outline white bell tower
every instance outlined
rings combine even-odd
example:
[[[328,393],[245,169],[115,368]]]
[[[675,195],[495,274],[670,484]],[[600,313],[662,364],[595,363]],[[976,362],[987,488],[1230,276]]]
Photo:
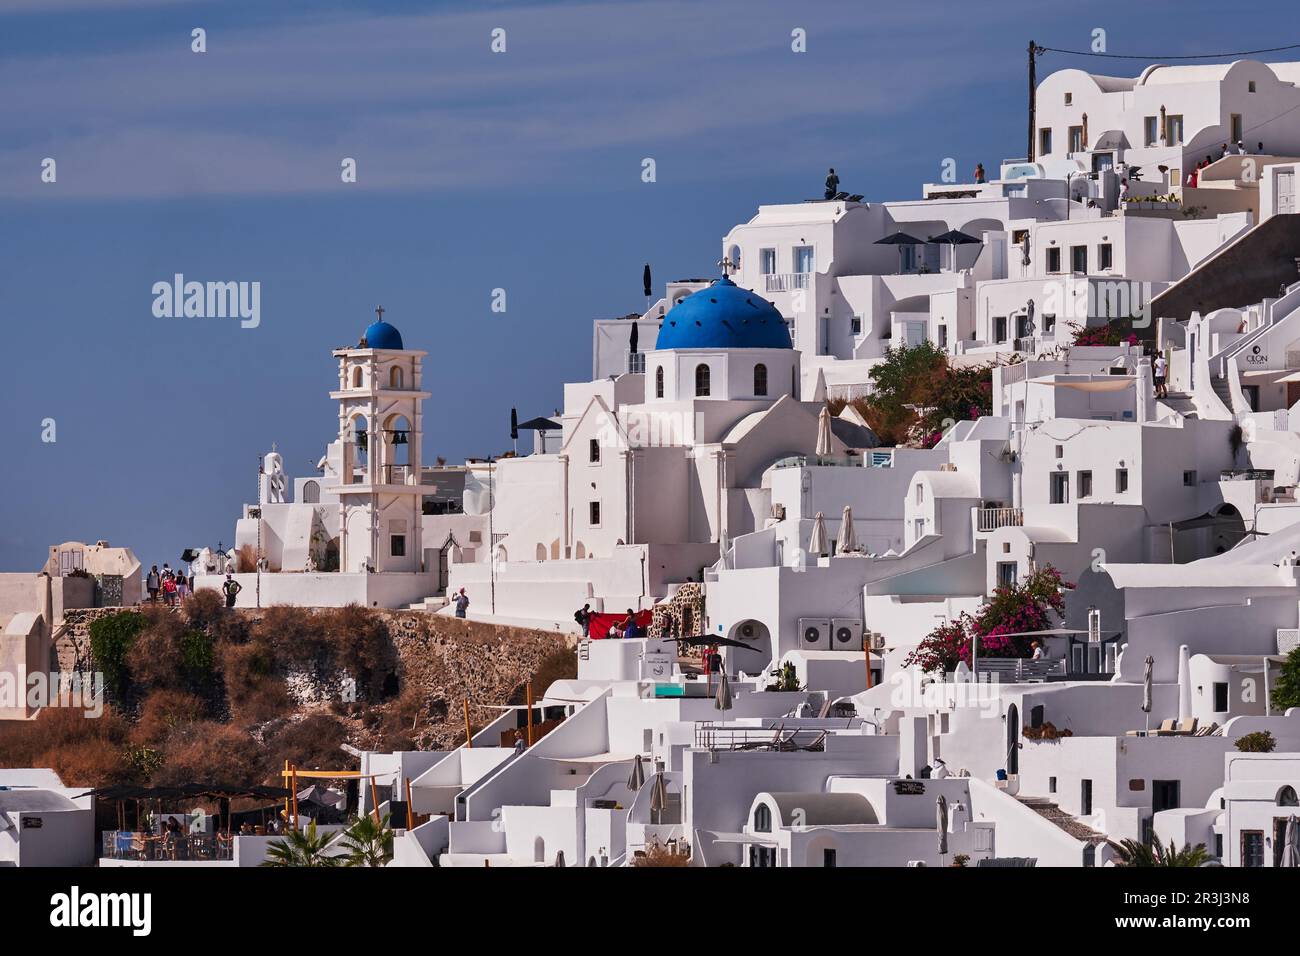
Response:
[[[383,307],[376,308],[378,319],[368,327],[356,347],[335,350],[339,372],[338,390],[329,393],[339,406],[339,434],[343,452],[341,482],[337,489],[341,504],[340,571],[420,572],[422,559],[421,524],[422,505],[421,466],[422,401],[431,394],[421,390],[422,360],[426,351],[404,349],[400,332],[383,319]]]

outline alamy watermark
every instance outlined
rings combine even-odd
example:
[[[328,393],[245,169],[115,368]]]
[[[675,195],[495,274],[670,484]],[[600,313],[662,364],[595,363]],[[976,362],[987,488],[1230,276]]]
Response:
[[[186,281],[182,273],[176,273],[171,281],[162,280],[153,284],[153,315],[158,318],[240,318],[241,328],[257,328],[260,324],[260,281]]]

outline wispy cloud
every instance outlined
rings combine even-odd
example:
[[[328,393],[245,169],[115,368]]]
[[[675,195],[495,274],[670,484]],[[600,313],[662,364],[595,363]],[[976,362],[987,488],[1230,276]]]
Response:
[[[716,176],[715,162],[734,170],[755,162],[770,170],[806,160],[806,152],[871,141],[873,124],[929,97],[958,93],[964,76],[978,76],[986,59],[959,33],[945,38],[885,13],[850,28],[835,27],[834,5],[792,12],[774,3],[709,6],[679,2],[564,4],[524,8],[496,5],[441,15],[336,15],[254,28],[209,30],[207,54],[191,53],[188,34],[149,35],[111,53],[11,58],[0,67],[0,122],[9,134],[0,155],[0,194],[12,197],[142,197],[205,194],[299,193],[339,189],[342,158],[358,160],[360,189],[483,188],[585,180],[593,153],[621,156],[634,176],[642,156],[690,158],[676,175]],[[58,186],[40,183],[40,161],[48,155],[58,162]],[[791,53],[791,28],[807,28],[809,53]],[[490,30],[506,29],[507,53],[490,52]]]

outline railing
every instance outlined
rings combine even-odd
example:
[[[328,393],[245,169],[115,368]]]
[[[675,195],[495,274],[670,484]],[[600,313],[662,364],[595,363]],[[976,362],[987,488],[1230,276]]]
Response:
[[[1271,469],[1226,469],[1220,471],[1220,481],[1273,481],[1275,476],[1275,471]]]
[[[996,674],[999,682],[1021,682],[1031,680],[1041,680],[1051,676],[1063,676],[1067,673],[1065,660],[1036,660],[1020,658],[990,658],[978,657],[976,664],[977,674],[981,680],[986,675]]]
[[[1277,629],[1276,633],[1277,651],[1278,655],[1287,655],[1293,650],[1300,645],[1300,629]]]
[[[796,729],[786,730],[782,727],[720,726],[711,721],[697,721],[694,727],[695,748],[713,751],[755,750],[786,751],[820,749],[827,734],[826,729]]]
[[[978,522],[977,527],[979,532],[989,532],[1005,527],[1018,527],[1023,525],[1023,510],[1018,508],[980,508],[978,512]]]
[[[774,273],[765,275],[765,292],[781,292],[807,288],[810,273],[804,272],[794,273]]]
[[[233,859],[233,838],[222,835],[182,835],[174,837],[169,835],[158,836],[138,831],[105,831],[102,835],[102,857],[108,859],[142,861],[228,861]]]

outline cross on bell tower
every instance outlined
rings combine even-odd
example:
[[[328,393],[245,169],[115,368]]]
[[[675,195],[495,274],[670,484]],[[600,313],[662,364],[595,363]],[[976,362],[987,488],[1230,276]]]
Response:
[[[722,271],[724,276],[729,278],[730,274],[738,270],[739,266],[728,257],[724,256],[717,264]]]

